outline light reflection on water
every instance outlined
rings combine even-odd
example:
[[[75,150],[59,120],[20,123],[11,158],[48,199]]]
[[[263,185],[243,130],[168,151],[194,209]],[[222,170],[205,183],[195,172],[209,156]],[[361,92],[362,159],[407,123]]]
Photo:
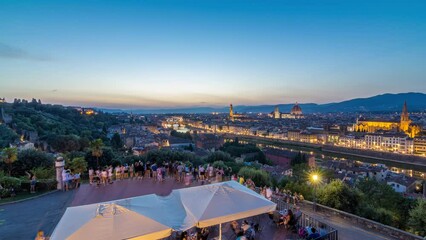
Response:
[[[274,145],[269,144],[255,143],[260,148],[271,148],[290,151],[292,152],[299,151],[305,154],[314,155],[317,161],[337,160],[346,161],[355,161],[361,165],[382,166],[387,168],[391,171],[397,173],[405,174],[405,175],[419,179],[426,179],[426,172],[419,171],[411,169],[397,167],[391,163],[384,164],[380,163],[368,162],[361,161],[355,157],[345,158],[341,158],[329,155],[325,153],[318,154],[313,151],[307,151],[293,148],[289,147],[285,147]],[[250,142],[242,140],[238,141],[243,144],[247,144]],[[227,139],[227,141],[232,141],[231,139]]]

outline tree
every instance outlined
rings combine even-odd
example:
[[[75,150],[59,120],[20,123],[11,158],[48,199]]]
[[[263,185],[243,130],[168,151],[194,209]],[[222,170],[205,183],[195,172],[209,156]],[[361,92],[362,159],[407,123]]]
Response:
[[[33,149],[29,149],[27,150],[19,151],[18,154],[18,159],[15,164],[14,172],[19,175],[24,175],[26,171],[30,171],[34,169],[39,167],[44,168],[49,168],[53,166],[54,166],[54,159],[52,155],[38,150]]]
[[[361,193],[355,189],[351,189],[350,187],[340,180],[333,180],[331,183],[327,184],[322,188],[319,189],[318,194],[318,202],[327,206],[345,211],[351,213],[355,213],[359,204],[361,197]]]
[[[271,184],[271,180],[269,175],[267,172],[263,170],[259,170],[251,167],[242,167],[238,173],[238,175],[242,176],[246,179],[252,179],[256,186],[266,186],[266,185],[270,186]]]
[[[87,168],[88,164],[84,158],[85,157],[77,157],[68,162],[68,166],[71,170],[72,172],[77,173],[82,173],[87,171]]]
[[[411,231],[418,235],[422,236],[426,236],[426,200],[424,199],[419,199],[417,200],[417,204],[409,213],[410,217],[408,221],[408,225],[411,229]]]
[[[17,149],[12,147],[10,147],[4,149],[1,157],[2,161],[7,165],[8,171],[8,175],[11,176],[11,174],[13,167],[13,163],[18,159],[17,156]]]
[[[97,163],[97,167],[99,167],[99,159],[103,154],[103,152],[102,148],[104,145],[101,139],[97,139],[93,141],[92,141],[90,145],[92,156],[96,157]]]
[[[206,162],[211,163],[215,162],[216,161],[230,162],[234,162],[234,159],[227,153],[221,151],[217,151],[212,153],[207,157]]]
[[[111,139],[111,144],[112,148],[116,149],[120,149],[123,148],[123,144],[124,145],[122,140],[119,134],[118,133],[114,133],[114,134]]]
[[[17,138],[18,140],[18,135],[11,129],[5,124],[0,124],[0,148],[6,147],[10,145],[9,144],[14,142]]]

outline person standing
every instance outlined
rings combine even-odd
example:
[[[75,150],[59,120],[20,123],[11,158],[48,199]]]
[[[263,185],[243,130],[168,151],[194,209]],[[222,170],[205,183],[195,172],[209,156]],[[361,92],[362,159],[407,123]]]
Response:
[[[109,166],[108,171],[108,183],[110,183],[110,185],[113,181],[113,167],[111,166]]]
[[[36,238],[35,236],[35,240],[46,240],[46,238],[43,231],[39,230],[37,233]]]
[[[131,164],[129,167],[130,180],[131,179],[133,179],[134,175],[134,164]]]
[[[30,183],[30,193],[35,193],[36,181],[37,183],[36,177],[37,176],[33,175]]]
[[[93,184],[94,172],[94,171],[92,167],[90,168],[89,169],[89,173],[88,171],[89,175],[89,182],[91,186]]]

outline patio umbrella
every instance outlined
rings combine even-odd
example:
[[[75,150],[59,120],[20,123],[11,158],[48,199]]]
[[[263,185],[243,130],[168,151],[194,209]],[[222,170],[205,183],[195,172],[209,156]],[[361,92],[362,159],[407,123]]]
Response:
[[[94,204],[68,208],[55,229],[51,237],[52,240],[58,239],[67,239],[71,240],[76,239],[103,239],[131,239],[138,240],[159,239],[167,237],[171,235],[171,228],[141,214],[112,202],[108,203]]]

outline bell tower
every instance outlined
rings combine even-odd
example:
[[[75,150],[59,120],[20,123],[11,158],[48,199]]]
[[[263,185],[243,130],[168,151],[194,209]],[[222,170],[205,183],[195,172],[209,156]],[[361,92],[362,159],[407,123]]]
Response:
[[[232,121],[234,120],[234,115],[233,106],[234,105],[230,104],[229,112],[229,116]]]
[[[408,132],[410,124],[411,124],[411,120],[410,120],[408,111],[406,102],[404,102],[403,110],[402,110],[400,122],[400,130],[406,132]]]

